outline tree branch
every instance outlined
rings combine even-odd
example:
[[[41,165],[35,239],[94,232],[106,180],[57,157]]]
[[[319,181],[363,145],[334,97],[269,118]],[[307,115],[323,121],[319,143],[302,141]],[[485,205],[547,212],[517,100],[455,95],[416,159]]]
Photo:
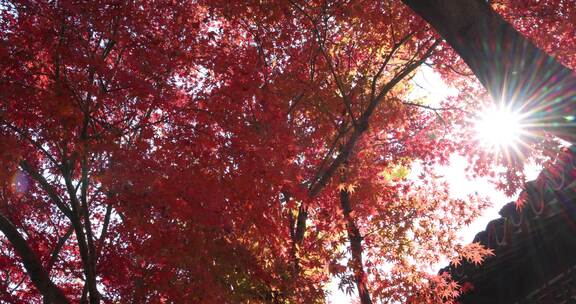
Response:
[[[43,175],[39,173],[25,160],[21,160],[19,164],[20,168],[26,172],[31,178],[38,182],[41,188],[47,193],[49,197],[56,205],[63,214],[70,219],[72,218],[72,212],[70,208],[64,203],[54,188],[50,184]]]
[[[352,111],[351,105],[351,101],[349,97],[349,94],[345,91],[343,83],[338,75],[330,57],[326,51],[324,41],[321,36],[315,21],[302,7],[298,5],[295,1],[291,0],[291,2],[296,9],[302,13],[312,24],[312,29],[315,35],[321,52],[326,62],[330,72],[337,86],[338,90],[342,96],[343,101],[350,116],[352,121],[353,125],[356,126],[356,119]]]
[[[72,234],[73,230],[73,226],[71,225],[66,231],[65,235],[60,238],[52,252],[50,259],[47,266],[48,270],[47,269],[48,273],[51,271],[53,266],[57,260],[60,252],[64,245],[68,239]]]
[[[408,65],[390,81],[384,85],[377,97],[372,100],[358,121],[358,126],[345,144],[336,158],[326,170],[324,174],[314,183],[309,188],[310,197],[315,197],[328,182],[329,180],[343,162],[348,159],[349,156],[356,143],[368,128],[369,119],[376,108],[383,99],[385,95],[401,81],[405,77],[411,73],[427,59],[439,43],[441,41],[435,41],[428,49],[420,59]]]
[[[63,175],[70,199],[72,207],[72,216],[71,220],[75,231],[81,258],[86,278],[86,283],[90,292],[90,304],[99,304],[99,294],[96,287],[96,279],[95,268],[92,261],[91,251],[88,247],[87,237],[83,229],[84,229],[81,218],[81,205],[76,195],[74,186],[72,183],[71,177],[70,164],[66,164],[63,168]]]
[[[32,282],[45,299],[50,303],[59,304],[66,304],[70,303],[64,294],[50,279],[49,275],[42,265],[41,262],[23,237],[9,219],[0,213],[0,229],[11,243],[21,260]]]
[[[362,257],[363,251],[362,244],[363,238],[357,225],[352,215],[352,206],[349,193],[341,189],[340,194],[341,207],[344,215],[345,222],[346,220],[347,233],[350,244],[352,270],[354,274],[354,280],[356,284],[361,304],[372,304],[371,296],[366,283],[367,278],[364,270]]]

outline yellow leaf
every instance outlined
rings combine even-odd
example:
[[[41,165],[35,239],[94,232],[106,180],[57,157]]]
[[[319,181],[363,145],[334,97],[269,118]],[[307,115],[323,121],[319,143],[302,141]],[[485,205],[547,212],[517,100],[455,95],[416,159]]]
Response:
[[[353,183],[349,184],[344,183],[340,183],[337,188],[339,191],[343,191],[347,192],[351,194],[355,192],[355,190],[357,187],[357,185]]]
[[[354,184],[349,184],[347,188],[347,192],[351,194],[355,192],[355,188],[358,187]]]

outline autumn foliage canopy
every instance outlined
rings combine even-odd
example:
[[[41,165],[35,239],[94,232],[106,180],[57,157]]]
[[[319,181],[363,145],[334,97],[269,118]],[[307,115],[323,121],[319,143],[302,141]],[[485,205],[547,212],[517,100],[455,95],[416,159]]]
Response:
[[[455,233],[473,220],[488,203],[482,197],[453,198],[444,179],[433,172],[454,154],[463,154],[470,162],[470,174],[490,177],[511,194],[524,182],[521,163],[480,147],[473,134],[473,114],[486,103],[486,94],[457,56],[424,21],[398,1],[308,1],[286,0],[246,1],[213,0],[183,1],[0,1],[0,296],[2,303],[324,303],[327,296],[327,284],[335,278],[343,290],[355,293],[361,301],[450,303],[463,289],[431,266],[448,259],[478,263],[491,252],[477,244],[461,246]],[[558,10],[574,18],[573,5],[558,6],[554,0],[540,1],[495,1],[494,7],[546,50],[556,54],[565,65],[575,68],[574,49],[561,47],[565,37],[576,37],[573,24],[559,19]],[[426,65],[458,89],[457,94],[440,101],[414,95],[414,75]],[[537,148],[523,157],[541,157]],[[547,140],[534,144],[551,146]]]

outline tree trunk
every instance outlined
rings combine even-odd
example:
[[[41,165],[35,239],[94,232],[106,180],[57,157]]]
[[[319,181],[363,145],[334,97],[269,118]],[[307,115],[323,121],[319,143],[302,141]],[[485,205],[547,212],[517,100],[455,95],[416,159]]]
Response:
[[[496,101],[509,105],[515,110],[530,114],[526,120],[527,124],[535,126],[532,131],[544,131],[549,132],[567,141],[574,142],[576,138],[576,125],[574,119],[576,115],[576,75],[537,47],[494,12],[487,2],[482,0],[401,0],[435,28],[464,60]]]
[[[349,193],[344,190],[340,191],[341,205],[346,223],[348,236],[350,243],[352,269],[354,273],[354,278],[357,288],[361,304],[372,304],[371,297],[366,282],[366,274],[363,267],[362,252],[363,254],[362,241],[362,237],[358,228],[351,214],[352,208]]]
[[[47,272],[39,259],[30,247],[27,242],[10,220],[0,213],[0,230],[10,242],[21,259],[22,263],[27,271],[32,282],[44,298],[44,303],[61,304],[69,304],[68,300],[60,288],[59,288],[51,281]]]

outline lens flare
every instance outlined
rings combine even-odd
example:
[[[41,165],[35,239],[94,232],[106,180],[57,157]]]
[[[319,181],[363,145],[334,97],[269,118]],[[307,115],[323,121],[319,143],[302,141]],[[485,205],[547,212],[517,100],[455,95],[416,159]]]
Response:
[[[475,124],[475,130],[478,141],[486,148],[493,149],[500,149],[517,148],[522,136],[525,131],[522,122],[522,115],[504,107],[493,107],[487,109],[480,114]]]
[[[16,193],[23,194],[27,192],[29,187],[29,182],[26,175],[21,171],[19,170],[13,175],[12,180],[12,188]]]

